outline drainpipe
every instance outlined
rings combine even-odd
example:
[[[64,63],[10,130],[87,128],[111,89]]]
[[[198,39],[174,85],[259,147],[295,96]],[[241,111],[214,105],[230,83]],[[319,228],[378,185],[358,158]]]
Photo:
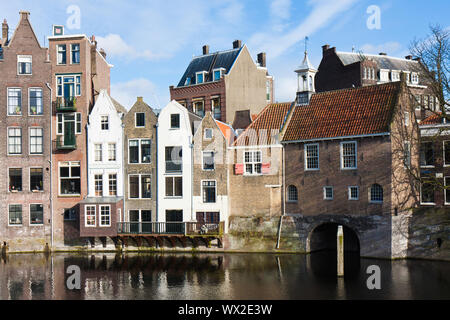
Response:
[[[279,249],[281,235],[281,231],[283,218],[285,216],[286,212],[286,203],[285,198],[286,194],[285,181],[285,149],[286,148],[282,147],[282,175],[283,183],[282,181],[283,195],[283,212],[281,217],[280,218],[279,226],[278,231],[278,235],[277,240],[276,249]]]
[[[195,221],[197,219],[194,219],[193,200],[194,181],[193,177],[194,173],[194,146],[193,142],[190,143],[191,153],[191,188],[190,193],[191,211],[191,221]]]
[[[53,193],[52,188],[53,180],[52,182],[53,170],[53,166],[52,157],[53,153],[52,136],[52,129],[53,125],[52,120],[52,111],[53,113],[52,104],[52,89],[49,83],[46,83],[46,85],[50,91],[50,161],[49,159],[50,167],[50,191],[49,189],[50,195],[50,209],[51,231],[51,243],[50,245],[51,249],[49,250],[53,250],[54,234],[53,236],[54,230],[53,207]]]
[[[121,157],[122,167],[122,185],[123,205],[123,211],[120,217],[121,229],[123,229],[125,220],[125,215],[127,206],[126,205],[126,200],[125,193],[126,195],[125,184],[126,179],[125,170],[125,161],[124,157],[125,153],[125,148],[129,146],[126,144],[125,139],[125,126],[123,122],[124,115],[122,118],[122,124],[121,122],[122,132],[122,153]]]
[[[156,165],[155,169],[156,175],[155,179],[156,183],[156,199],[155,203],[156,217],[156,222],[160,221],[159,220],[159,204],[159,181],[158,162],[159,161],[158,156],[158,146],[159,148],[158,139],[158,134],[159,122],[156,122],[155,126],[155,138],[156,144],[155,142],[156,153],[155,151],[156,157],[155,161]]]

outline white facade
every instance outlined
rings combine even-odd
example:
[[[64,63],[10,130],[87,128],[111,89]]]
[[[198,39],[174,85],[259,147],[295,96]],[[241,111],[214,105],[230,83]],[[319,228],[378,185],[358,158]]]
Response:
[[[124,184],[123,177],[123,130],[122,121],[123,113],[117,110],[112,100],[106,90],[102,90],[90,114],[87,127],[88,173],[88,197],[123,197],[123,188]],[[98,188],[100,175],[102,179],[103,188],[100,194]],[[96,186],[96,177],[97,179],[97,189]],[[114,193],[114,184],[116,189]]]
[[[197,127],[201,119],[189,113],[186,108],[175,101],[171,101],[168,105],[161,110],[158,120],[158,145],[157,149],[158,157],[158,209],[157,222],[166,222],[166,213],[169,211],[182,211],[182,222],[195,221],[195,213],[193,209],[192,185],[193,181],[193,168],[192,164],[193,158],[193,131],[190,116],[198,119],[195,128]],[[171,159],[166,159],[166,153],[167,149],[173,147],[181,149],[181,160],[178,151],[172,152],[170,154]],[[182,188],[177,188],[178,184]]]

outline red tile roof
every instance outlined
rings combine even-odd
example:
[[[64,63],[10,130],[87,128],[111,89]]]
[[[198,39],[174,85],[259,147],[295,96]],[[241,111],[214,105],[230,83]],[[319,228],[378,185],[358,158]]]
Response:
[[[441,113],[437,113],[439,114],[434,114],[426,118],[421,121],[420,120],[420,125],[431,125],[442,124],[443,122],[443,118],[441,115]]]
[[[390,131],[390,124],[400,87],[400,82],[394,82],[385,84],[317,93],[313,95],[309,105],[296,107],[283,137],[283,141],[288,141],[309,140],[350,136],[385,133]]]
[[[229,146],[230,144],[230,143],[234,141],[236,135],[232,127],[229,125],[217,120],[214,120],[224,136],[228,143]]]
[[[234,144],[235,146],[250,145],[268,145],[278,143],[278,137],[279,131],[285,120],[288,113],[292,106],[292,102],[287,103],[276,103],[267,105],[247,128],[237,139]]]

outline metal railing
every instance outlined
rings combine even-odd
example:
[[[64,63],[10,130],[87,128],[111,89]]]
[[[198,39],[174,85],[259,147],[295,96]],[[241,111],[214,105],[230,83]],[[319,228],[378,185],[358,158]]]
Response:
[[[53,141],[55,142],[54,148],[58,150],[75,150],[77,147],[76,140],[76,136],[74,135],[70,135],[66,137],[62,136],[57,136],[57,139]]]
[[[76,111],[76,97],[57,97],[56,100],[56,109],[58,112],[71,111]]]
[[[134,234],[143,235],[147,234],[158,235],[223,235],[224,226],[224,222],[216,223],[192,222],[118,222],[118,234]]]

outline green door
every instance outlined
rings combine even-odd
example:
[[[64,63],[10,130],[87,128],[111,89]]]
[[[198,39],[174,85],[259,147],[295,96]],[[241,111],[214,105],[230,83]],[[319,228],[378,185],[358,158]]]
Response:
[[[69,122],[65,122],[64,127],[64,146],[75,146],[75,134],[74,127],[75,123],[71,121],[67,121]]]

